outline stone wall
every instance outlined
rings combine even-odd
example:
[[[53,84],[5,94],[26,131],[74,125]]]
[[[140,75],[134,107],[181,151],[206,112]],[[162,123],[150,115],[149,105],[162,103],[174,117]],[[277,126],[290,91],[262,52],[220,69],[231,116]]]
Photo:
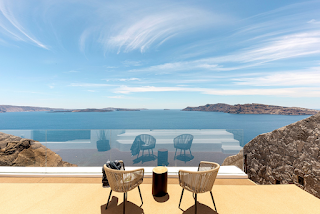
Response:
[[[295,184],[310,193],[319,198],[320,198],[320,112],[318,114],[268,133],[262,134],[258,136],[245,145],[243,150],[244,160],[244,169],[250,179],[259,184]]]

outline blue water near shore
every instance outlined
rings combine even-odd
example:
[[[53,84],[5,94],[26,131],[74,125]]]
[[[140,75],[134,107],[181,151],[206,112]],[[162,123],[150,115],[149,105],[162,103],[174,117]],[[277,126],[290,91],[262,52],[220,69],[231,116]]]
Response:
[[[308,117],[311,115],[296,116],[286,115],[265,115],[243,114],[230,114],[218,112],[202,112],[192,111],[170,110],[145,110],[141,111],[125,111],[103,112],[72,112],[61,113],[39,112],[22,112],[0,113],[0,130],[19,130],[23,129],[30,130],[47,130],[94,129],[238,129],[243,130],[243,139],[242,146],[258,135],[264,133],[269,132]]]

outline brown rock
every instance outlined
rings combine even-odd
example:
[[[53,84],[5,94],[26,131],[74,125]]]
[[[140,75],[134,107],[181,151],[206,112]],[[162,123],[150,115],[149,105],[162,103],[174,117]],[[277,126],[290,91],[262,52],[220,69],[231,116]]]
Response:
[[[77,166],[77,165],[62,161],[62,158],[57,154],[51,150],[47,148],[38,142],[29,139],[25,139],[3,133],[0,132],[0,145],[2,145],[0,152],[0,166],[22,166],[45,167],[62,167],[67,166],[69,167],[73,166]]]
[[[243,147],[243,154],[247,157],[246,172],[250,179],[259,184],[274,184],[276,180],[282,183],[293,183],[303,189],[319,198],[320,198],[320,142],[319,138],[320,134],[320,113],[317,114],[305,119],[265,134],[259,135]]]
[[[227,157],[224,161],[223,160],[222,166],[230,165],[234,165],[241,169],[242,171],[243,169],[243,150],[241,149],[239,153],[235,155]]]

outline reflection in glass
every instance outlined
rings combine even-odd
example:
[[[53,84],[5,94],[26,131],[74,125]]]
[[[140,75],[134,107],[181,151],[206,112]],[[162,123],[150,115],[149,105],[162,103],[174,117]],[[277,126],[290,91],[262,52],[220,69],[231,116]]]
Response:
[[[192,160],[194,157],[192,154],[190,149],[192,144],[193,139],[193,135],[189,134],[183,134],[174,138],[174,148],[176,149],[174,159],[176,159],[187,162],[188,161]],[[177,149],[180,149],[180,156],[179,154],[177,157],[176,153],[177,153]],[[187,156],[185,150],[189,150],[190,154],[188,155]],[[182,150],[184,150],[184,154],[181,154],[182,152]]]
[[[156,140],[153,136],[146,134],[137,135],[132,145],[130,151],[131,149],[132,156],[137,155],[137,158],[132,162],[136,163],[142,161],[143,164],[143,162],[152,161],[156,159],[156,157],[153,153],[153,149],[155,148]],[[149,155],[148,156],[144,156],[144,150],[148,150]],[[142,151],[142,155],[139,159],[139,155],[141,149]],[[151,149],[152,154],[151,156],[150,151]]]
[[[98,137],[99,141],[98,139],[96,143],[97,147],[97,150],[100,152],[109,151],[111,149],[110,146],[109,140],[107,139],[106,135],[105,130],[100,130],[99,133]]]

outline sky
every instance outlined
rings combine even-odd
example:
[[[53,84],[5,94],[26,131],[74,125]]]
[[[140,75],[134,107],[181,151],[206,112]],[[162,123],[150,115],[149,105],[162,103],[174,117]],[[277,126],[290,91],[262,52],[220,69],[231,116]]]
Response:
[[[97,108],[116,107],[120,108],[181,109],[190,106],[220,103],[234,104],[257,103],[282,106],[320,109],[320,1],[266,0],[230,0],[226,1],[200,0],[122,1],[100,0],[0,0],[0,105],[16,105],[61,108]]]

